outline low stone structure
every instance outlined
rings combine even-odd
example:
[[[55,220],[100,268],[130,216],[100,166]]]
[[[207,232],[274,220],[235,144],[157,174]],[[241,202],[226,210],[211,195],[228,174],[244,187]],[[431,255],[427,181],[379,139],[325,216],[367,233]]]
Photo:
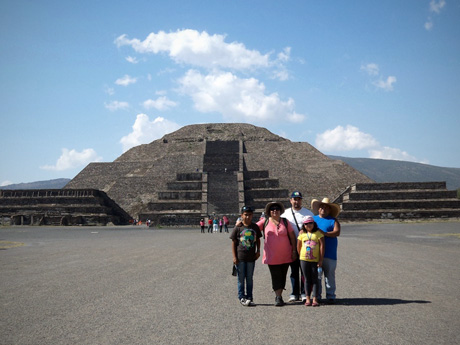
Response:
[[[87,225],[128,224],[131,217],[103,192],[92,189],[76,189],[72,190],[56,189],[48,190],[0,190],[0,224],[7,225]]]
[[[405,182],[403,183],[386,183],[356,184],[346,189],[334,202],[341,203],[342,211],[340,215],[340,220],[349,221],[386,220],[430,219],[460,218],[460,201],[455,190],[446,190],[446,182]]]

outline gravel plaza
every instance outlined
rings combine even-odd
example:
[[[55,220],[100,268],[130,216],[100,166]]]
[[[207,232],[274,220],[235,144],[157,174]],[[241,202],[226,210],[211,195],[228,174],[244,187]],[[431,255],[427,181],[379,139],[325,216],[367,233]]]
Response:
[[[142,226],[104,227],[34,227],[28,226],[0,227],[0,344],[10,345],[67,344],[256,344],[460,344],[460,300],[458,295],[460,283],[460,221],[438,222],[378,223],[343,224],[339,242],[337,275],[337,304],[308,308],[299,302],[275,308],[268,267],[257,260],[254,276],[254,307],[242,307],[238,301],[236,277],[231,276],[232,261],[231,241],[225,233],[201,234],[199,229],[153,229]],[[284,295],[286,301],[290,291],[289,275]]]

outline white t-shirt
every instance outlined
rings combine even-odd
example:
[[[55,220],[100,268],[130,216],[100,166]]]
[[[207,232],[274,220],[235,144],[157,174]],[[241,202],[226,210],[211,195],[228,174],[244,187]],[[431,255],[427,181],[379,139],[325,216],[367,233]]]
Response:
[[[309,215],[313,217],[314,215],[311,211],[303,207],[299,210],[294,210],[293,208],[289,208],[285,210],[285,212],[280,216],[287,219],[291,224],[291,225],[295,232],[297,238],[299,234],[299,227],[301,230],[303,225],[302,221],[304,217]],[[298,225],[298,227],[297,228],[296,221]],[[295,216],[295,221],[294,219]]]

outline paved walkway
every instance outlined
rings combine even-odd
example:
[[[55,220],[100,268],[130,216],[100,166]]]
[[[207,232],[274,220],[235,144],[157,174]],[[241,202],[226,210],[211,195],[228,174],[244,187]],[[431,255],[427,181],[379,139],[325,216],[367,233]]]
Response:
[[[62,228],[28,227],[0,228],[0,268],[0,345],[115,344],[343,344],[460,344],[460,300],[458,296],[460,281],[460,222],[384,224],[345,224],[339,242],[339,262],[337,270],[338,304],[311,309],[299,304],[274,307],[268,268],[260,262],[255,265],[255,308],[242,307],[237,300],[236,278],[231,275],[231,242],[226,234],[200,234],[200,230],[152,230],[142,227],[76,227]]]

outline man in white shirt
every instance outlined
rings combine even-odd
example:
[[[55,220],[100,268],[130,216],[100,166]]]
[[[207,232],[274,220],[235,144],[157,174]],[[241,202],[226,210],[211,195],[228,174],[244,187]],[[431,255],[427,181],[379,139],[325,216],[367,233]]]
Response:
[[[302,227],[302,221],[304,217],[309,215],[313,217],[314,215],[311,211],[303,207],[302,206],[302,194],[298,191],[294,191],[291,195],[290,202],[292,207],[285,210],[281,217],[288,219],[295,232],[296,240]],[[306,300],[304,285],[302,278],[301,280],[300,264],[299,257],[295,261],[290,264],[291,270],[290,280],[291,280],[292,291],[289,298],[289,302],[293,302],[301,299],[302,301]]]

